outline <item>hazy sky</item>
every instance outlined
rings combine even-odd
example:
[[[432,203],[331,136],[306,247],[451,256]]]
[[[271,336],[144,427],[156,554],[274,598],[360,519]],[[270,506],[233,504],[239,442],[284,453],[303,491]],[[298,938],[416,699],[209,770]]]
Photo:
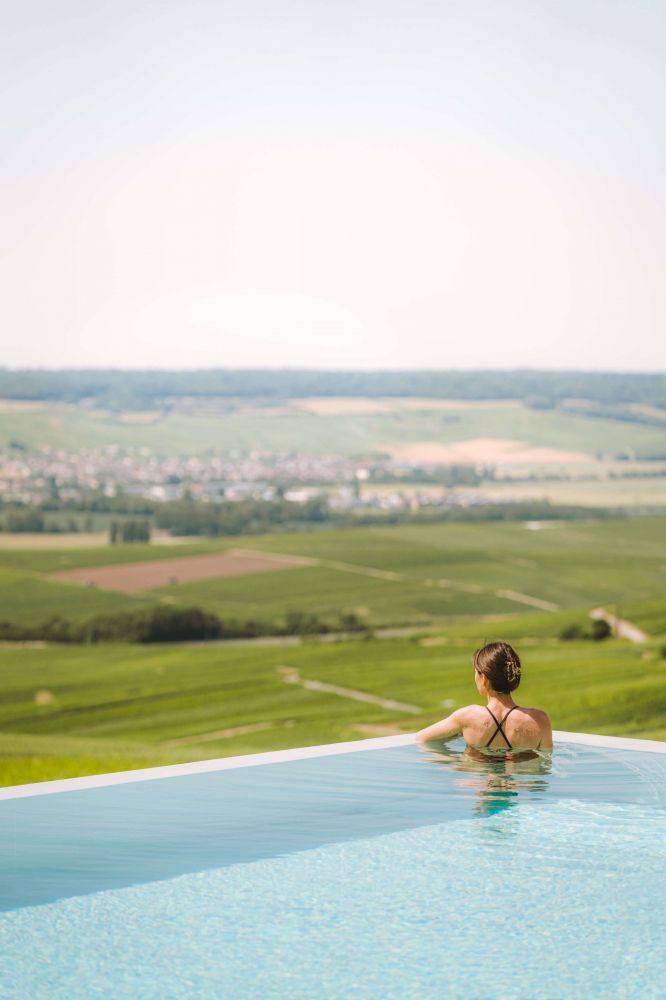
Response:
[[[0,113],[3,141],[0,162],[0,364],[15,366],[547,367],[666,370],[666,266],[666,3],[653,0],[219,0],[4,0],[0,44]]]

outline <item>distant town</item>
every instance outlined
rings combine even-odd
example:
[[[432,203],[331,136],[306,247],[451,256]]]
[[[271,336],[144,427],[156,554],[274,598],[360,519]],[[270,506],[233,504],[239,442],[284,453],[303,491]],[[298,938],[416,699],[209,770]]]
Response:
[[[165,456],[147,447],[110,445],[76,452],[46,446],[31,450],[12,442],[0,452],[0,530],[11,533],[109,531],[111,541],[138,541],[161,535],[222,534],[275,529],[280,525],[401,521],[459,518],[524,519],[585,516],[595,510],[600,514],[599,492],[586,497],[582,479],[573,480],[562,470],[509,469],[500,465],[417,465],[379,456],[356,458],[338,455],[315,455],[296,452],[277,454],[259,452],[206,453],[196,456]],[[653,471],[646,474],[645,463],[623,463],[596,473],[607,481],[639,476],[643,492],[650,474],[656,484],[663,482],[664,463],[651,463]],[[662,494],[647,494],[640,502],[646,511],[657,509]],[[602,500],[605,515],[614,506]],[[617,510],[628,494],[618,494]],[[569,491],[557,491],[558,483]]]
[[[270,501],[279,498],[299,504],[325,493],[332,507],[342,509],[363,506],[391,509],[443,506],[479,500],[451,493],[451,486],[475,485],[495,477],[492,469],[485,467],[419,467],[387,460],[364,461],[336,455],[315,456],[296,453],[280,455],[259,453],[176,457],[156,454],[149,449],[109,447],[82,452],[45,448],[30,452],[11,447],[0,453],[0,499],[4,504],[43,505],[56,501],[74,508],[94,494],[111,499],[121,496],[139,498],[158,504],[189,496],[198,501],[230,502],[248,499]],[[384,484],[381,491],[372,490],[372,484]]]
[[[332,524],[588,516],[594,511],[666,512],[666,376],[583,372],[471,372],[143,371],[0,371],[0,529],[5,533],[91,532],[134,541],[146,534],[146,524],[127,526],[127,519],[150,521],[150,532],[221,534]]]

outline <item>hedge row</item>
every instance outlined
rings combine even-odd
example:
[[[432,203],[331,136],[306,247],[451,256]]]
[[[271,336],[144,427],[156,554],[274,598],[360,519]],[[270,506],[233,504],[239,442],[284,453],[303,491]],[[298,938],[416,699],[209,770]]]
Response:
[[[106,642],[161,643],[240,638],[254,638],[270,635],[292,635],[325,634],[334,631],[365,631],[365,627],[353,613],[341,613],[335,624],[326,623],[315,615],[298,611],[289,611],[284,622],[278,624],[253,620],[222,620],[216,615],[196,607],[180,608],[158,606],[153,608],[96,616],[86,620],[73,622],[60,616],[41,623],[31,624],[0,622],[0,641],[42,641],[77,644]]]

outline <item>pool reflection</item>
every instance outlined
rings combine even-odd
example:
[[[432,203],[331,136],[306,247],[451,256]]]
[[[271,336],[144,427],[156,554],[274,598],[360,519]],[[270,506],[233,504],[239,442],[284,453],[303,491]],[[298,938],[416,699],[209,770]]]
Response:
[[[475,793],[474,815],[481,817],[491,817],[515,807],[523,794],[545,794],[549,788],[547,778],[552,772],[552,752],[535,751],[509,752],[495,751],[491,753],[472,747],[459,748],[449,745],[431,744],[425,752],[427,762],[454,771],[461,772],[464,776],[454,780],[454,786]]]

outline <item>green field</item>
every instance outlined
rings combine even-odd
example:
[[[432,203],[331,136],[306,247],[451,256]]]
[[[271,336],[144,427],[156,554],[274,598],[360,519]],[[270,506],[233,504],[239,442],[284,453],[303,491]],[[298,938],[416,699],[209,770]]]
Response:
[[[75,451],[111,445],[123,447],[147,447],[166,454],[202,453],[206,450],[285,453],[364,455],[385,450],[389,445],[413,442],[449,442],[488,437],[515,439],[534,445],[608,456],[627,451],[641,458],[664,453],[664,427],[599,418],[554,410],[534,410],[516,401],[515,405],[479,403],[438,410],[428,408],[428,400],[423,400],[423,409],[403,409],[399,400],[389,412],[321,414],[298,409],[298,403],[287,401],[276,410],[231,402],[218,412],[157,411],[136,416],[62,404],[38,405],[33,408],[0,410],[0,448],[15,440],[30,448],[47,446]]]
[[[198,605],[227,618],[256,619],[272,624],[294,610],[315,613],[334,624],[340,612],[355,612],[365,623],[376,626],[440,623],[457,616],[514,615],[528,610],[587,609],[602,604],[625,608],[660,599],[666,577],[666,518],[637,518],[605,521],[552,522],[539,531],[528,531],[523,524],[451,524],[341,530],[245,537],[173,547],[144,545],[68,550],[0,550],[0,619],[11,621],[44,620],[56,614],[78,620],[100,612],[122,610],[162,601],[187,606]],[[316,565],[247,576],[229,577],[177,584],[131,596],[53,580],[49,574],[60,569],[151,560],[217,551],[238,548],[309,556]]]
[[[450,632],[445,646],[411,640],[358,641],[327,645],[309,643],[296,648],[197,648],[137,647],[4,649],[0,670],[3,698],[0,707],[0,783],[8,784],[358,738],[394,731],[412,731],[474,697],[469,653],[474,642]],[[627,644],[560,644],[545,640],[521,645],[526,676],[520,694],[521,703],[547,706],[556,728],[666,739],[666,662]],[[400,712],[283,682],[279,668],[296,669],[302,676],[410,703],[420,710],[415,713]]]
[[[69,550],[0,550],[0,598],[3,620],[43,620],[56,614],[79,620],[97,612],[121,610],[159,601],[207,608],[226,618],[253,618],[272,624],[294,610],[315,613],[334,624],[340,612],[355,612],[366,623],[375,626],[440,623],[457,616],[510,615],[546,607],[585,610],[603,603],[622,608],[660,599],[666,577],[666,518],[639,518],[603,521],[553,522],[534,532],[519,524],[451,524],[341,530],[245,537],[174,546],[143,545]],[[60,569],[158,559],[225,550],[239,548],[308,556],[317,564],[260,574],[177,584],[129,596],[53,580],[47,575]]]
[[[633,603],[618,606],[617,613],[620,617],[625,617],[633,622],[651,636],[661,636],[666,637],[666,597],[657,600],[634,604]]]
[[[445,524],[260,536],[180,546],[122,546],[85,550],[0,550],[0,619],[28,622],[61,615],[72,619],[169,600],[184,605],[198,604],[228,617],[276,622],[291,610],[313,612],[334,624],[340,612],[354,611],[371,626],[412,625],[422,629],[422,638],[372,639],[328,644],[311,641],[298,646],[181,646],[3,647],[0,663],[0,781],[6,784],[339,740],[415,728],[443,714],[442,700],[460,704],[475,696],[468,663],[472,648],[500,637],[516,642],[527,667],[520,699],[547,707],[557,728],[666,739],[666,663],[659,650],[666,634],[666,518],[638,518],[607,521],[556,522],[534,532],[519,524]],[[243,577],[205,580],[132,596],[51,580],[48,574],[59,569],[218,551],[231,547],[308,555],[316,564]],[[586,622],[590,608],[600,605],[637,623],[654,639],[644,647],[621,641],[567,643],[556,638],[565,624]],[[277,668],[297,670],[300,676],[414,704],[416,713],[398,712],[287,682]],[[544,601],[557,610],[545,611],[536,605]]]

